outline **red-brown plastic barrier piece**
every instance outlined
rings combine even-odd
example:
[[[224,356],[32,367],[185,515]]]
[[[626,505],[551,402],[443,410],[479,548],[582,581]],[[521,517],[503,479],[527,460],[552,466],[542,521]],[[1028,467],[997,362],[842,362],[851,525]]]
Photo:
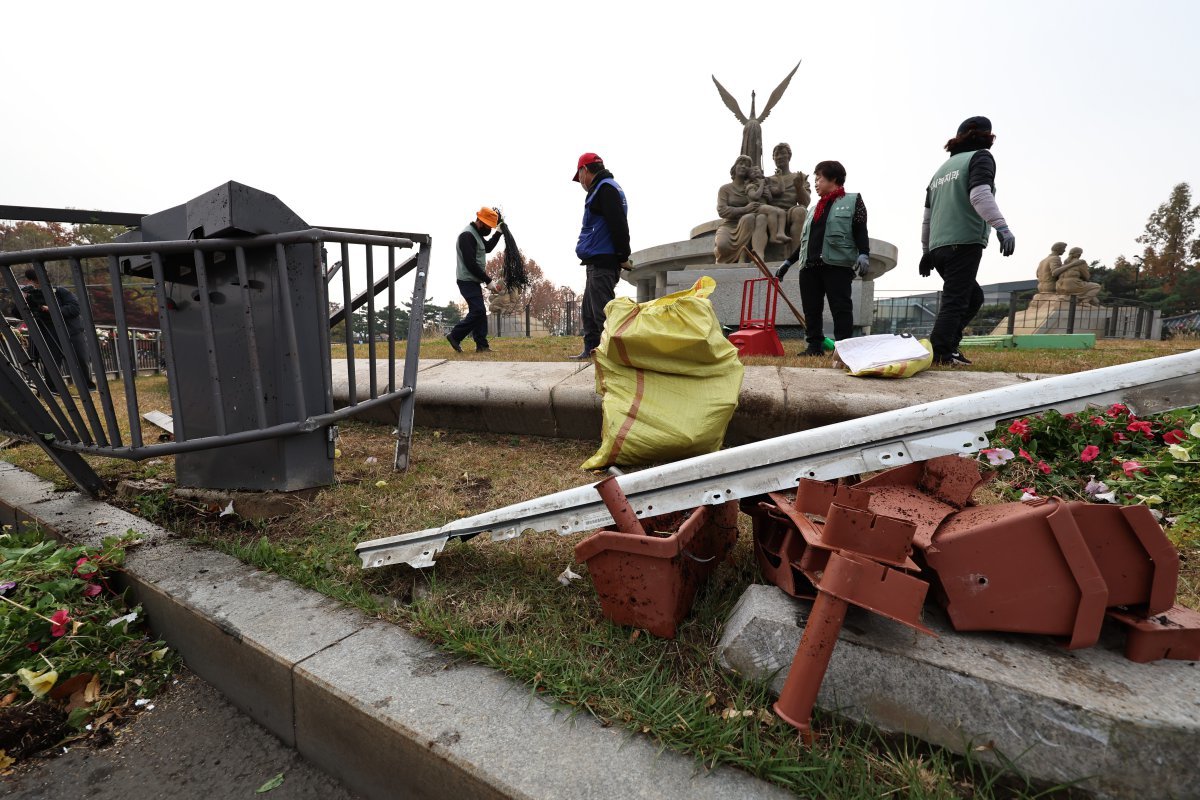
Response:
[[[587,564],[605,616],[616,623],[644,629],[661,638],[674,638],[678,625],[690,612],[697,589],[728,554],[737,538],[737,501],[732,501],[715,506],[703,506],[693,511],[676,531],[665,535],[629,533],[618,531],[597,531],[575,547],[576,560]],[[654,532],[660,529],[659,518],[651,518],[640,524]]]
[[[1166,611],[1149,617],[1144,617],[1117,610],[1109,610],[1109,616],[1128,626],[1125,655],[1130,660],[1141,663],[1164,659],[1200,661],[1200,612],[1177,605]]]
[[[600,495],[610,513],[613,517],[616,528],[622,532],[632,534],[646,534],[641,521],[628,503],[628,499],[619,485],[616,476],[611,476],[599,482],[594,487]]]
[[[843,624],[848,605],[853,604],[883,615],[932,635],[932,631],[920,624],[920,614],[928,585],[922,580],[849,552],[830,552],[826,567],[819,579],[818,593],[781,693],[773,708],[780,718],[797,728],[806,744],[812,744],[811,713]]]

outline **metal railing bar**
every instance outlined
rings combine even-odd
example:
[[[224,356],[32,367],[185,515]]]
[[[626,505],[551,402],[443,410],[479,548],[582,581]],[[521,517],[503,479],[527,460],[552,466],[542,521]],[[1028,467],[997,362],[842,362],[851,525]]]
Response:
[[[0,254],[0,266],[29,263],[34,260],[59,261],[74,257],[81,258],[133,255],[144,255],[151,252],[174,253],[228,251],[238,246],[254,248],[282,244],[300,244],[316,242],[335,242],[351,244],[371,244],[409,248],[413,246],[412,240],[391,237],[349,233],[337,233],[324,229],[312,228],[307,230],[257,236],[252,239],[240,238],[222,238],[187,240],[170,240],[147,242],[124,242],[39,249]]]
[[[376,324],[375,315],[375,296],[373,292],[367,299],[367,331],[369,375],[368,374],[369,398],[377,397],[377,378],[376,374],[377,360],[374,346],[376,338],[375,328]],[[373,247],[368,245],[366,249],[365,259],[367,282],[368,286],[374,286]]]
[[[112,253],[108,258],[110,284],[112,291],[114,318],[117,330],[116,355],[125,391],[125,403],[130,426],[130,442],[132,447],[140,447],[142,443],[141,429],[133,365],[129,363],[132,355],[126,346],[129,341],[129,330],[125,313],[124,298],[121,288],[119,259]]]
[[[53,375],[53,381],[57,389],[58,400],[67,415],[73,422],[72,426],[64,428],[64,432],[87,444],[92,444],[92,437],[62,376],[59,361],[55,358],[52,350],[47,346],[46,350],[50,357],[42,362],[45,373]],[[53,338],[57,343],[62,362],[68,365],[68,371],[75,358],[67,356],[68,352],[73,353],[62,316],[62,311],[50,281],[43,262],[35,261],[33,265],[44,302],[49,309],[50,320],[53,328]],[[40,323],[35,324],[38,337],[44,338]],[[29,316],[36,317],[36,313],[31,307]],[[33,327],[28,331],[33,334]]]
[[[327,357],[321,359],[325,408],[332,409],[334,405],[332,390],[332,359]],[[327,354],[331,352],[331,338],[329,326],[318,324],[317,330],[320,352]],[[321,243],[313,243],[311,247],[313,268],[318,276],[324,262]],[[327,310],[329,306],[328,297],[328,289],[326,281],[316,281],[320,294],[318,299],[319,308]]]
[[[256,331],[252,309],[252,300],[244,247],[236,247],[234,252],[239,283],[241,287],[241,295],[246,336],[246,343],[253,387],[257,420],[260,428],[268,426]]]
[[[396,279],[395,272],[395,248],[388,247],[388,273],[387,277],[388,319],[388,392],[395,391],[395,358],[396,354],[395,339],[395,283]]]
[[[172,323],[169,313],[169,304],[165,289],[164,270],[161,254],[152,252],[151,257],[152,273],[154,280],[160,329],[160,356],[164,347],[173,364],[174,357]],[[182,407],[177,381],[173,378],[167,381],[173,411]],[[176,411],[173,423],[174,434],[177,441],[185,441],[187,438],[184,421],[181,415]]]
[[[357,385],[354,364],[355,359],[354,348],[353,321],[353,311],[348,311],[343,317],[345,324],[346,362],[348,393],[348,402],[352,406],[357,404]],[[348,307],[351,290],[349,271],[349,244],[342,242],[341,247],[343,303],[344,308]]]
[[[61,323],[56,319],[56,325],[61,325],[70,345],[71,358],[65,358],[71,375],[79,394],[80,400],[91,427],[92,437],[102,446],[108,446],[107,436],[98,414],[88,386],[92,380],[94,369],[89,372],[79,360],[69,333],[66,329],[66,321],[60,312]],[[83,279],[82,266],[77,259],[70,259],[71,273],[79,306],[80,323],[84,330],[84,340],[90,362],[92,353],[98,352],[96,331],[91,313],[91,303]],[[96,382],[97,390],[106,380],[100,373]],[[68,351],[64,350],[64,358]]]
[[[275,243],[276,271],[279,281],[282,313],[288,351],[288,369],[294,388],[297,418],[304,419],[308,414],[305,396],[299,344],[293,305],[290,301],[292,294],[288,270],[286,249],[283,243]]]
[[[336,325],[367,302],[367,298],[369,294],[377,295],[385,289],[389,278],[394,281],[404,277],[415,268],[418,256],[414,255],[408,258],[397,268],[393,268],[391,276],[380,278],[374,285],[369,287],[354,298],[352,302],[345,303],[342,308],[331,314],[329,321],[330,326]]]
[[[346,407],[333,412],[320,414],[303,420],[278,424],[267,428],[200,437],[182,442],[168,442],[138,446],[101,448],[94,445],[83,445],[68,441],[53,441],[52,446],[57,449],[136,461],[159,456],[174,455],[292,435],[306,434],[326,425],[332,424],[378,406],[405,399],[412,395],[412,387],[405,387],[397,392],[364,401],[354,408]],[[1,431],[3,433],[26,438],[23,434]]]
[[[19,359],[22,371],[46,404],[57,425],[64,431],[70,430],[71,426],[62,409],[54,402],[48,385],[31,352],[17,338],[7,321],[3,326],[4,337],[15,357]],[[15,279],[10,270],[3,268],[0,272],[10,292],[14,308],[27,329],[26,340],[35,350],[48,351],[43,340],[39,346],[41,338],[40,331],[35,331],[36,324],[33,319],[33,314]]]
[[[199,250],[193,250],[193,260],[197,284],[197,299],[200,305],[200,311],[209,380],[214,406],[214,418],[218,434],[223,435],[227,433],[228,429],[221,385],[214,326],[211,309],[211,300],[209,292],[206,254]]]
[[[98,431],[101,444],[110,447],[110,441],[118,445],[122,444],[121,432],[116,416],[106,371],[96,331],[97,327],[92,316],[90,298],[87,302],[81,302],[81,315],[91,335],[87,336],[87,343],[96,379],[97,388],[109,434],[105,437],[102,430]],[[83,281],[82,264],[78,258],[70,258],[71,268],[78,287]],[[79,296],[88,298],[85,292]]]

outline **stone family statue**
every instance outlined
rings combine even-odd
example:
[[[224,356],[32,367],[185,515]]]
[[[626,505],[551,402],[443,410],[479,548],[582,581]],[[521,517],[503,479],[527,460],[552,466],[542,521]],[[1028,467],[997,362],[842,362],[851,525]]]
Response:
[[[751,157],[745,154],[739,155],[730,171],[731,182],[718,189],[717,212],[723,221],[715,234],[714,257],[715,263],[732,263],[748,260],[741,255],[741,249],[747,245],[763,256],[768,242],[784,245],[788,255],[797,250],[810,198],[807,174],[790,172],[791,147],[782,142],[772,150],[777,171],[771,176],[763,176],[762,170],[753,165]]]
[[[1066,247],[1065,242],[1056,242],[1051,249],[1051,253],[1039,263],[1037,270],[1038,291],[1034,301],[1066,300],[1075,295],[1080,305],[1099,306],[1098,295],[1101,289],[1100,284],[1090,281],[1090,272],[1087,264],[1082,258],[1082,249],[1078,247],[1071,248],[1064,264],[1062,257]]]
[[[811,198],[807,175],[801,172],[790,172],[790,162],[792,151],[788,143],[780,143],[773,148],[772,157],[776,167],[775,174],[769,178],[772,194],[771,204],[782,209],[786,215],[787,251],[789,255],[799,247],[801,234]]]
[[[1038,294],[1052,295],[1056,293],[1056,286],[1057,276],[1061,273],[1062,263],[1062,256],[1066,250],[1066,242],[1058,242],[1052,245],[1051,253],[1038,264],[1036,275],[1037,279],[1037,290]]]
[[[752,91],[752,99],[750,113],[748,117],[742,112],[738,103],[728,91],[712,76],[713,81],[723,101],[743,126],[741,154],[750,157],[753,166],[762,167],[762,143],[761,122],[766,118],[782,96],[799,66],[799,62],[770,96],[760,115],[756,115],[755,103],[756,93]]]
[[[1099,306],[1098,295],[1101,289],[1101,284],[1089,281],[1090,275],[1087,263],[1082,259],[1082,249],[1074,246],[1068,253],[1068,260],[1063,264],[1057,277],[1056,292],[1060,295],[1068,296],[1075,295],[1079,304],[1089,306]]]
[[[766,237],[766,220],[757,213],[761,203],[751,199],[746,191],[752,163],[750,156],[742,154],[738,156],[730,170],[731,182],[724,185],[718,190],[717,211],[722,221],[715,233],[714,255],[716,263],[734,263],[745,259],[741,256],[742,248],[749,245],[761,253],[759,246],[765,247]]]

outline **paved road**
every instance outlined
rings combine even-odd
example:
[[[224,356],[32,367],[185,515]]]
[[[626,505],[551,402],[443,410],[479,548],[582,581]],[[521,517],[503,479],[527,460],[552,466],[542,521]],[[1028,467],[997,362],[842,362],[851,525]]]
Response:
[[[314,767],[233,706],[211,686],[185,669],[179,672],[178,682],[153,701],[154,709],[143,713],[122,729],[114,744],[99,750],[83,747],[72,748],[65,756],[36,760],[13,776],[0,779],[0,795],[20,800],[71,800],[78,797],[93,800],[219,800],[227,798],[260,798],[264,800],[356,800],[341,784]],[[285,776],[281,786],[259,795],[255,791],[281,772]]]

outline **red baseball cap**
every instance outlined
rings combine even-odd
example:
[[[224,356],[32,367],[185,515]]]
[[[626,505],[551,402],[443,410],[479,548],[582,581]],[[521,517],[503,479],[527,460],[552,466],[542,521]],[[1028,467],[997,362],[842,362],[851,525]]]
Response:
[[[603,164],[603,159],[595,153],[589,152],[583,154],[579,157],[575,173],[572,180],[579,182],[579,170],[585,166],[595,163]]]

